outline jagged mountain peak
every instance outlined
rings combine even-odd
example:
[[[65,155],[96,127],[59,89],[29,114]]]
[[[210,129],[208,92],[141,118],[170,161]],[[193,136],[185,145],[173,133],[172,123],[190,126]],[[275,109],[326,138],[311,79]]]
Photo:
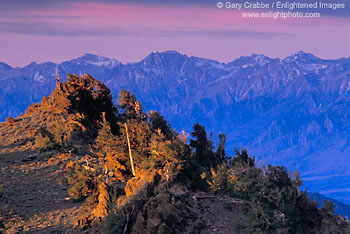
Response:
[[[182,54],[174,50],[170,50],[162,52],[158,52],[156,53],[161,54],[176,55],[185,55],[183,54]]]
[[[120,62],[113,58],[112,59],[107,57],[97,55],[89,53],[87,53],[82,56],[75,59],[68,61],[71,63],[81,65],[92,65],[102,67],[100,66],[111,68],[113,68],[121,64]]]
[[[85,60],[88,61],[105,60],[112,60],[112,59],[107,57],[94,54],[90,53],[85,53],[84,55],[78,58],[79,59]]]
[[[307,53],[301,50],[285,58],[284,61],[289,62],[307,63],[318,63],[322,62],[322,59],[319,58],[310,53]]]
[[[260,65],[263,65],[271,61],[272,59],[267,56],[259,54],[252,54],[251,56],[256,62],[257,63]]]
[[[194,68],[200,70],[227,70],[225,63],[221,63],[215,60],[208,59],[194,56],[188,56],[185,54],[180,53],[176,51],[167,51],[163,52],[155,52],[150,54],[144,59],[138,63],[146,70],[151,70],[157,74],[161,72],[176,72],[183,71],[183,69],[188,69],[193,70]]]
[[[253,53],[251,56],[242,56],[227,64],[230,66],[241,67],[245,66],[249,66],[260,65],[261,66],[272,61],[272,59],[267,56]]]
[[[303,50],[300,50],[296,52],[291,55],[291,56],[296,55],[300,55],[303,56],[301,55],[312,54],[310,53],[304,52]]]
[[[262,54],[258,54],[252,53],[250,57],[255,58],[262,58],[271,59],[267,56]]]
[[[182,64],[190,58],[188,56],[175,51],[166,51],[164,52],[153,52],[151,53],[141,61],[137,64],[139,64],[146,69],[152,68],[153,69],[157,69],[158,71],[162,70],[167,69],[176,65]]]
[[[215,60],[194,56],[189,56],[185,54],[172,50],[168,50],[170,51],[158,52],[153,52],[150,54],[143,60],[141,61],[154,62],[161,61],[165,62],[170,61],[170,62],[175,60],[178,61],[193,61],[198,65],[203,64],[201,63],[210,64],[225,64],[219,62]]]
[[[34,61],[32,62],[24,67],[24,68],[28,68],[36,66],[38,64]]]
[[[158,62],[161,60],[169,60],[179,58],[179,57],[184,58],[188,58],[188,56],[180,53],[176,51],[165,51],[163,52],[153,52],[151,53],[142,60],[141,62]]]

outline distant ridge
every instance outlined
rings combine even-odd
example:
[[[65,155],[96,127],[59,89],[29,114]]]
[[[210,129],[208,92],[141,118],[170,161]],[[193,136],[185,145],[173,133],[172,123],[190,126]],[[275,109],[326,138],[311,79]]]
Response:
[[[329,200],[333,202],[335,205],[335,213],[344,217],[350,217],[350,205],[345,204],[333,199],[331,199],[319,193],[308,193],[308,194],[312,201],[315,197],[317,199],[320,206],[323,206],[323,202],[324,200],[329,201]]]

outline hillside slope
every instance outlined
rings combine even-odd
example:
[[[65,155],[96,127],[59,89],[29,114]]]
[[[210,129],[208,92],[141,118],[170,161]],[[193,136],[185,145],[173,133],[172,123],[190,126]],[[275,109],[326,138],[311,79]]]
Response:
[[[130,90],[141,100],[146,110],[157,110],[163,113],[175,129],[189,131],[193,122],[200,122],[216,135],[221,132],[226,132],[228,136],[228,152],[233,153],[233,147],[245,146],[262,160],[269,163],[286,165],[291,170],[299,169],[309,191],[316,191],[349,204],[349,187],[350,165],[348,161],[350,153],[350,135],[348,130],[350,126],[350,59],[324,60],[300,51],[284,59],[274,59],[261,55],[255,55],[239,58],[230,63],[225,64],[210,60],[183,55],[173,51],[161,53],[153,53],[138,63],[122,64],[113,59],[87,54],[79,58],[58,64],[51,63],[37,64],[33,63],[23,68],[13,68],[6,66],[0,67],[0,97],[5,101],[0,103],[1,119],[21,113],[33,102],[38,102],[44,95],[48,95],[55,87],[54,73],[57,68],[62,76],[69,72],[80,74],[86,72],[100,79],[111,88],[112,93],[115,97],[122,88]]]
[[[285,167],[269,165],[259,169],[254,158],[250,157],[245,149],[235,151],[235,157],[227,157],[225,150],[226,135],[220,135],[220,145],[214,148],[211,136],[208,138],[204,127],[197,123],[193,125],[192,137],[187,144],[189,134],[175,132],[158,112],[145,113],[140,102],[128,91],[122,90],[115,105],[109,89],[101,82],[86,74],[82,76],[68,75],[68,82],[57,82],[55,90],[39,103],[31,105],[24,114],[15,119],[11,118],[0,124],[0,168],[1,172],[0,223],[4,225],[6,233],[204,233],[323,233],[331,232],[346,233],[350,227],[346,219],[333,214],[332,202],[320,209],[299,188],[301,181],[298,173],[290,174]]]

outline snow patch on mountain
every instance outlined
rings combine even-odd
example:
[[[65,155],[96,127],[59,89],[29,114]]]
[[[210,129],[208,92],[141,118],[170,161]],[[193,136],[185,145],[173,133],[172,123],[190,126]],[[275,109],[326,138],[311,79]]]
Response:
[[[86,63],[91,64],[97,66],[102,66],[110,68],[113,68],[119,65],[120,63],[117,61],[113,59],[111,60],[107,60],[93,61],[89,61]]]
[[[76,59],[74,59],[68,62],[70,62],[79,65],[91,65],[101,67],[105,67],[111,69],[115,68],[116,67],[121,64],[119,61],[102,56],[100,56],[92,54],[86,54]]]
[[[38,72],[40,71],[36,71],[36,72],[33,77],[34,79],[34,81],[40,82],[44,82],[47,80],[43,77],[45,76],[43,76]]]

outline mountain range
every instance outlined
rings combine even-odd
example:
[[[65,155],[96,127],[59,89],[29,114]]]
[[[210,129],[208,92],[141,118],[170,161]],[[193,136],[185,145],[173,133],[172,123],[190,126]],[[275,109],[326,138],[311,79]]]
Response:
[[[213,132],[214,142],[218,133],[227,133],[227,153],[232,153],[234,147],[244,147],[263,164],[284,165],[290,170],[299,170],[307,191],[316,192],[349,204],[350,196],[350,58],[342,58],[334,60],[325,60],[301,51],[282,59],[255,54],[237,59],[228,63],[222,63],[212,60],[189,56],[173,51],[161,52],[152,53],[140,62],[123,64],[116,60],[91,54],[57,64],[49,62],[40,64],[34,62],[22,68],[13,68],[4,63],[0,63],[0,118],[3,122],[7,116],[16,116],[24,112],[30,104],[38,102],[45,96],[49,95],[56,86],[55,73],[56,69],[64,80],[67,73],[89,74],[105,83],[116,97],[121,89],[129,89],[142,103],[145,110],[158,110],[169,120],[173,127],[179,131],[183,129],[189,132],[196,121],[205,126],[208,132]]]

